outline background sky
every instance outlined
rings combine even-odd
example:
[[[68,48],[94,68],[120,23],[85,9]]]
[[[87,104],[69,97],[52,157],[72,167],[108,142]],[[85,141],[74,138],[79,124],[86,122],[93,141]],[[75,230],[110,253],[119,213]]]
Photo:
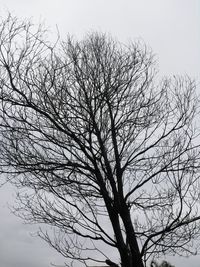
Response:
[[[32,18],[34,22],[45,21],[45,25],[49,26],[52,32],[56,31],[57,24],[63,39],[69,33],[80,38],[90,31],[95,30],[109,33],[121,41],[125,43],[131,40],[140,39],[144,41],[147,45],[151,47],[157,58],[161,75],[188,74],[196,79],[199,85],[200,79],[200,0],[59,0],[55,1],[51,0],[0,0],[0,16],[5,16],[5,11],[9,11],[20,18]],[[9,210],[8,205],[14,202],[14,197],[15,191],[11,186],[7,185],[0,189],[0,267],[49,267],[51,262],[61,264],[64,262],[63,258],[52,249],[43,241],[35,237],[31,233],[38,231],[36,226],[24,225],[20,219],[15,217]],[[176,257],[166,258],[177,267],[199,267],[200,256],[185,258]]]

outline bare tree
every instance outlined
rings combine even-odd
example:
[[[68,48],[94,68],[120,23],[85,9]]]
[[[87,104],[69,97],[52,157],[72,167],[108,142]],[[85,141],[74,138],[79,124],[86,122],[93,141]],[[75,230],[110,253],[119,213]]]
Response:
[[[7,179],[19,187],[19,206],[15,209],[24,219],[30,222],[44,223],[52,227],[52,232],[40,232],[41,237],[68,259],[67,264],[83,264],[106,263],[112,266],[135,267],[144,267],[148,259],[165,254],[184,254],[197,253],[194,241],[199,239],[200,232],[198,203],[199,199],[199,146],[197,138],[199,133],[194,120],[197,113],[197,98],[195,94],[195,83],[187,77],[168,79],[163,79],[160,83],[155,82],[154,58],[145,46],[137,43],[126,46],[103,34],[95,33],[90,34],[81,41],[77,41],[70,37],[53,45],[46,41],[46,32],[28,22],[21,22],[11,16],[1,22],[0,33],[0,171]]]

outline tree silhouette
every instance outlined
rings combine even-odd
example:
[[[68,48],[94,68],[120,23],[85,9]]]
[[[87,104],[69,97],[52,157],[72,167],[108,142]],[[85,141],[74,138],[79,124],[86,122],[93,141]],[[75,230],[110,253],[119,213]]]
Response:
[[[199,133],[194,120],[197,113],[198,102],[195,93],[195,83],[188,77],[165,78],[159,83],[155,83],[155,66],[153,56],[143,44],[135,43],[126,46],[101,33],[93,33],[86,36],[83,40],[77,41],[70,37],[53,45],[46,39],[46,33],[41,26],[37,29],[29,22],[21,22],[10,16],[0,24],[0,169],[2,174],[19,187],[17,214],[29,222],[44,223],[51,226],[50,231],[42,231],[38,234],[66,258],[67,264],[89,264],[93,262],[111,263],[125,267],[143,267],[149,258],[168,253],[188,254],[196,252],[193,241],[199,238],[200,231],[199,222],[199,147],[197,139]]]

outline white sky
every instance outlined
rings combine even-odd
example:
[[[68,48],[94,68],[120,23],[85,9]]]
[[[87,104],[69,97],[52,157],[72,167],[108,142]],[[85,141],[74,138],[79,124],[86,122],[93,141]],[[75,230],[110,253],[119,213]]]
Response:
[[[4,16],[6,10],[21,18],[32,18],[36,23],[40,20],[45,21],[47,26],[50,26],[52,31],[56,29],[55,25],[57,24],[63,37],[68,33],[81,37],[89,31],[94,30],[106,32],[111,34],[122,42],[126,42],[138,38],[142,39],[146,44],[150,46],[158,59],[161,74],[167,75],[178,74],[188,74],[200,81],[200,0],[59,0],[55,1],[49,0],[0,0],[0,15]],[[22,224],[20,220],[12,215],[8,209],[6,203],[12,200],[12,191],[8,186],[0,189],[0,267],[45,267],[50,266],[50,262],[58,263],[62,263],[62,258],[44,242],[30,236],[29,232],[36,230],[36,227],[32,227]],[[188,259],[170,258],[170,261],[178,267],[185,267],[189,265],[193,267],[199,267],[200,256],[195,256]]]

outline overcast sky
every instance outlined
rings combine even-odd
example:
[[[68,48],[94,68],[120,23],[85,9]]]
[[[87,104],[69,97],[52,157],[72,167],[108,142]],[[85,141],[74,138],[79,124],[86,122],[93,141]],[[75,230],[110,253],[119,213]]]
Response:
[[[86,33],[92,30],[96,30],[109,33],[124,43],[131,40],[137,39],[141,39],[150,47],[157,56],[160,70],[162,75],[183,74],[188,74],[200,81],[200,0],[59,0],[55,1],[51,0],[0,0],[0,15],[4,16],[6,10],[21,18],[31,18],[36,22],[43,20],[54,32],[57,24],[63,38],[68,33],[81,37]],[[0,267],[45,267],[50,266],[50,262],[61,264],[64,260],[59,255],[44,242],[31,236],[30,232],[33,232],[37,230],[36,226],[32,226],[24,225],[21,220],[10,213],[7,204],[13,202],[14,191],[10,186],[6,186],[0,189]],[[188,259],[175,257],[169,260],[178,267],[199,267],[200,256],[195,256]]]

